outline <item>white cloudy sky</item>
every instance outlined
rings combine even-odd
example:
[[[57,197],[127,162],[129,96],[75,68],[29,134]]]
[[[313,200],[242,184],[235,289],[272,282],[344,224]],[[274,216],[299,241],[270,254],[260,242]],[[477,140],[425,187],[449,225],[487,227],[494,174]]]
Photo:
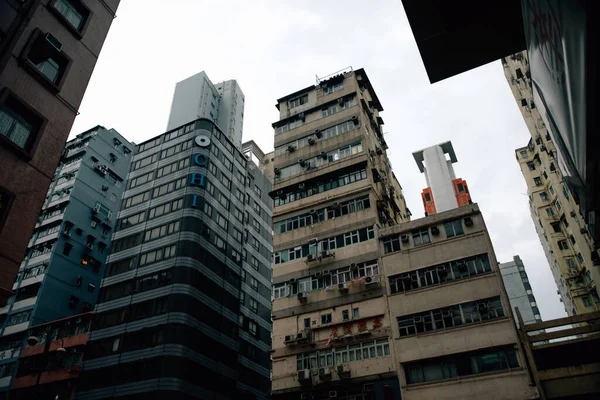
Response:
[[[423,217],[420,193],[426,183],[412,157],[413,151],[451,139],[459,160],[455,172],[469,183],[472,196],[484,213],[499,261],[509,261],[517,253],[523,258],[544,320],[566,315],[528,212],[526,187],[514,155],[514,149],[526,145],[529,135],[506,81],[499,61],[433,85],[428,80],[400,0],[347,0],[343,1],[239,0],[122,0],[72,131],[72,136],[98,124],[118,130],[122,135],[137,143],[164,132],[175,83],[204,69],[214,82],[229,79],[237,79],[246,95],[244,140],[254,139],[265,151],[273,149],[272,122],[278,120],[275,99],[315,83],[315,75],[324,76],[346,67],[365,68],[385,110],[382,114],[393,167],[403,189],[414,218]]]

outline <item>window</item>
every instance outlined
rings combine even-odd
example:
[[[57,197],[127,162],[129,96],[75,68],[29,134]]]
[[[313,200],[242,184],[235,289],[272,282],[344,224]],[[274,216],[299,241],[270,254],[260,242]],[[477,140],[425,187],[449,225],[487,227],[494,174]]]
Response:
[[[461,220],[455,220],[457,221],[453,221],[445,223],[444,222],[444,227],[446,232],[446,236],[449,238],[455,236],[464,234],[463,228]]]
[[[262,192],[260,188],[256,185],[255,184],[254,189],[255,193],[260,197],[262,194]]]
[[[345,322],[349,321],[350,317],[349,319],[349,310],[343,310],[342,313],[342,321]]]
[[[446,283],[461,279],[467,279],[473,276],[490,272],[491,268],[490,262],[487,253],[475,256],[457,260],[443,264],[435,265],[404,273],[395,275],[389,277],[390,288],[392,294],[414,290],[424,287]]]
[[[242,243],[243,241],[243,237],[241,231],[237,230],[239,229],[234,228],[233,231],[232,235],[238,242]]]
[[[227,210],[229,210],[230,202],[224,194],[219,192],[218,196],[218,200],[221,205]]]
[[[474,375],[498,371],[508,370],[512,368],[518,368],[519,366],[515,350],[511,348],[488,349],[480,351],[456,354],[408,363],[404,365],[407,384],[413,384],[436,381],[464,376]]]
[[[528,151],[526,150],[521,150],[520,153],[521,158],[527,158],[528,154]]]
[[[256,231],[260,233],[260,225],[259,221],[254,218],[252,218],[252,226]]]
[[[500,297],[494,297],[490,298],[474,301],[405,316],[397,317],[397,321],[399,329],[399,333],[401,337],[414,335],[427,332],[447,329],[467,324],[480,322],[504,317],[505,316]]]
[[[353,319],[355,319],[360,318],[359,312],[359,308],[353,308],[352,311],[353,316],[352,314]]]
[[[413,240],[414,246],[419,246],[430,243],[430,239],[429,232],[427,229],[423,229],[425,230],[416,231],[412,233]]]
[[[562,207],[559,200],[557,199],[555,203],[556,204],[556,208],[560,211],[562,210]]]
[[[593,306],[591,298],[589,296],[585,296],[581,298],[585,307],[591,307]]]
[[[57,14],[73,28],[77,32],[81,34],[89,17],[90,12],[80,0],[54,0],[51,4],[51,10]]]
[[[387,238],[383,240],[384,250],[384,254],[388,254],[388,253],[400,251],[400,241],[399,236],[394,236],[396,237]]]
[[[71,60],[65,55],[62,43],[50,33],[43,33],[37,28],[33,33],[23,52],[22,60],[29,71],[34,71],[36,76],[42,77],[42,82],[48,83],[56,91],[58,91],[62,82]]]
[[[142,266],[146,265],[163,260],[171,258],[175,256],[176,249],[176,245],[172,245],[161,249],[155,250],[142,254],[140,257],[139,265]]]
[[[32,149],[43,124],[44,120],[41,116],[13,96],[5,89],[0,95],[0,143],[6,143],[10,146],[22,151],[29,153]]]
[[[560,250],[568,250],[569,248],[568,244],[566,240],[560,240],[557,242]]]
[[[228,222],[226,218],[221,214],[217,212],[217,216],[216,221],[219,226],[226,231],[227,231],[228,227]]]
[[[297,354],[297,370],[310,369],[316,369],[320,367],[330,367],[334,365],[386,356],[390,354],[389,342],[387,338],[383,339],[375,340],[354,344],[348,345],[341,347],[325,349],[314,352],[306,353]]]
[[[146,230],[144,237],[144,242],[152,241],[157,239],[174,233],[179,232],[180,226],[180,221],[178,220],[169,223]]]
[[[251,276],[250,275],[249,283],[251,288],[254,290],[258,291],[258,280],[255,278]]]
[[[222,174],[221,179],[223,184],[226,188],[227,190],[231,190],[231,186],[232,184],[230,179],[229,179],[223,175]]]
[[[330,94],[343,89],[343,82],[339,82],[332,85],[328,86],[323,89],[323,93],[326,94]]]
[[[240,302],[243,306],[245,303],[245,292],[241,291],[240,294]]]
[[[251,259],[251,263],[253,268],[258,271],[260,265],[258,259],[252,256]]]
[[[239,202],[243,203],[244,201],[244,194],[241,190],[236,188],[236,197]]]
[[[241,223],[243,223],[243,219],[244,217],[242,211],[235,207],[234,210],[234,217]]]
[[[528,162],[527,165],[530,171],[531,169],[531,171],[535,170],[535,164],[532,162]]]
[[[290,109],[304,104],[307,103],[308,99],[308,94],[306,94],[289,100],[289,107]]]
[[[542,183],[541,177],[534,177],[534,181],[535,185],[539,186],[543,184]]]
[[[73,246],[69,243],[65,243],[65,245],[63,251],[63,255],[68,256],[69,256],[71,250]]]
[[[555,233],[558,233],[562,231],[561,227],[560,222],[555,222],[551,223],[552,228]]]
[[[124,208],[128,208],[142,203],[150,199],[150,192],[148,191],[125,199],[124,202]]]
[[[304,321],[304,327],[305,329],[309,329],[311,326],[311,322],[310,318],[305,318]]]
[[[258,310],[258,303],[255,299],[251,298],[249,298],[249,308],[252,312],[256,313]]]
[[[254,205],[253,208],[256,213],[260,216],[261,212],[261,208],[258,202],[254,201]]]
[[[192,147],[193,140],[188,140],[161,151],[160,154],[160,159],[164,159],[172,156],[188,149]]]
[[[548,217],[553,217],[555,215],[554,210],[552,207],[548,207],[547,206],[546,211]]]
[[[256,336],[258,331],[258,327],[256,323],[253,321],[249,321],[248,325],[248,329],[249,333],[255,336]]]
[[[186,177],[164,184],[153,189],[153,199],[167,194],[184,187],[186,181]]]

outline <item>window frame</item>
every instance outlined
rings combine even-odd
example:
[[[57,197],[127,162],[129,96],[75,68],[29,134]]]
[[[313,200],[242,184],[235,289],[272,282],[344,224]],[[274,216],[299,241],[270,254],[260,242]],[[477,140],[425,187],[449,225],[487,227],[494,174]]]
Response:
[[[82,8],[87,14],[87,16],[82,16],[84,20],[80,28],[78,29],[71,24],[63,14],[62,15],[55,6],[58,0],[51,0],[47,6],[51,14],[52,14],[75,36],[79,39],[82,39],[86,31],[93,14],[90,9],[90,8],[85,5],[83,1],[77,1],[77,6]],[[70,0],[66,1],[74,8]],[[80,12],[79,10],[76,11]]]
[[[8,148],[27,161],[32,159],[48,121],[44,116],[39,113],[13,92],[6,87],[0,91],[0,108],[5,106],[19,113],[20,117],[24,117],[30,119],[38,119],[32,125],[32,129],[26,144],[23,149],[7,137],[0,135],[0,145]]]
[[[66,77],[69,73],[73,61],[62,49],[59,53],[66,61],[64,68],[64,70],[60,71],[60,76],[57,82],[53,82],[40,71],[29,59],[30,52],[38,40],[44,40],[45,34],[50,32],[43,33],[41,29],[35,28],[31,34],[19,57],[19,62],[22,68],[24,69],[33,77],[53,93],[56,94],[61,91],[63,85]]]

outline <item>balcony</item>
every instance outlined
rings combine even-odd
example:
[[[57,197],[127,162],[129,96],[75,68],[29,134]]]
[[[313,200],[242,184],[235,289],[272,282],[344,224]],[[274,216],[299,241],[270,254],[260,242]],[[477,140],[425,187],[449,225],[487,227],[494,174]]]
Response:
[[[32,306],[36,303],[37,299],[37,295],[33,297],[29,298],[18,301],[16,301],[13,305],[12,311],[16,311],[26,307]]]
[[[66,380],[76,378],[78,377],[81,369],[81,365],[74,365],[67,368],[41,372],[39,382],[40,385],[48,383]],[[16,389],[35,386],[37,383],[38,374],[32,374],[16,378],[13,383],[12,389]]]
[[[24,331],[28,329],[29,325],[29,321],[27,321],[22,323],[6,327],[4,331],[3,336],[7,336],[11,334]]]
[[[1,352],[0,353],[0,360],[2,360],[19,357],[20,351],[21,351],[21,347],[16,347],[18,348],[8,349]]]
[[[19,286],[19,282],[15,282],[13,285],[12,290],[15,290],[18,286],[22,288],[39,282],[42,282],[45,276],[45,273],[40,273],[42,274],[25,279],[22,280]]]

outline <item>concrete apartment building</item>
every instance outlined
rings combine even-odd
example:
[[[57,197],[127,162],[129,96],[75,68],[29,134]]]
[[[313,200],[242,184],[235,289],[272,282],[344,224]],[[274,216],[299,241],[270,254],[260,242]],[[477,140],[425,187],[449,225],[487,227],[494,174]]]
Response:
[[[600,260],[585,220],[582,216],[576,199],[569,189],[561,169],[561,162],[557,157],[556,147],[533,100],[527,52],[521,52],[502,59],[505,74],[531,135],[528,145],[518,149],[515,152],[528,188],[529,202],[533,221],[539,236],[567,313],[573,315],[600,310],[600,298],[597,291],[597,285],[600,280]]]
[[[51,184],[28,247],[25,258],[22,262],[16,279],[11,288],[14,294],[0,312],[0,391],[8,390],[18,367],[17,359],[27,347],[28,330],[32,327],[71,316],[92,311],[95,306],[113,231],[124,188],[123,182],[127,175],[134,147],[115,130],[98,126],[78,135],[67,143]]]
[[[390,323],[381,271],[380,251],[377,239],[381,228],[410,220],[400,185],[391,168],[386,152],[387,146],[382,131],[381,104],[365,71],[348,69],[318,80],[316,84],[280,98],[277,103],[281,119],[275,123],[273,208],[274,225],[272,399],[352,398],[395,399],[400,395],[395,369]]]
[[[233,142],[236,147],[240,148],[242,144],[242,137],[245,97],[240,87],[235,80],[230,80],[213,84],[205,72],[202,71],[177,83],[175,88],[167,130],[172,130],[189,122],[201,118],[206,118],[216,123],[224,134]]]
[[[503,286],[499,268],[485,223],[477,205],[472,204],[380,230],[379,235],[384,255],[381,260],[381,269],[384,276],[391,324],[390,343],[394,353],[403,400],[442,398],[447,399],[524,399],[535,398],[535,391],[530,382],[507,296]]]
[[[518,326],[518,319],[515,312],[515,307],[519,309],[522,318],[525,324],[529,324],[541,322],[542,318],[534,295],[523,262],[518,255],[513,257],[513,260],[505,263],[500,263],[499,267],[515,321]]]
[[[254,164],[251,159],[265,157],[253,143],[243,144],[244,153],[210,119],[196,119],[138,145],[133,158],[105,276],[100,286],[99,296],[77,395],[81,399],[125,398],[130,399],[199,398],[264,399],[270,390],[271,308],[271,254],[272,250],[270,182],[263,173],[263,166]]]
[[[0,0],[0,303],[4,304],[11,293],[11,289],[51,181],[104,41],[115,15],[120,0],[91,1],[87,0],[32,0],[26,1]]]

